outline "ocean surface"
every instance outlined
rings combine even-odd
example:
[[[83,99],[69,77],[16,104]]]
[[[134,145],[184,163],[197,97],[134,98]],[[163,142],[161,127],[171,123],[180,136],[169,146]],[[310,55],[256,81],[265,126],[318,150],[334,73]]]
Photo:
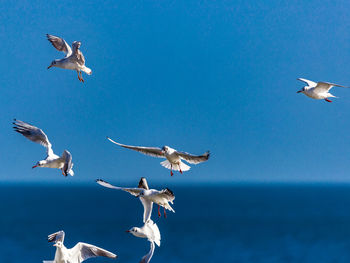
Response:
[[[167,218],[158,218],[154,207],[153,219],[158,224],[162,237],[161,246],[157,247],[151,262],[157,263],[230,262],[277,262],[350,262],[350,186],[302,185],[240,185],[238,186],[203,186],[191,187],[177,186],[171,187],[176,196],[174,206],[175,214],[169,212]],[[0,263],[36,263],[54,259],[55,248],[45,240],[48,234],[61,230],[66,231],[65,246],[72,247],[77,242],[82,241],[102,247],[119,255],[117,260],[101,258],[90,259],[86,262],[138,262],[149,249],[149,243],[145,239],[137,238],[124,231],[134,226],[142,226],[142,205],[137,199],[124,192],[103,188],[93,184],[89,186],[8,186],[0,186]]]

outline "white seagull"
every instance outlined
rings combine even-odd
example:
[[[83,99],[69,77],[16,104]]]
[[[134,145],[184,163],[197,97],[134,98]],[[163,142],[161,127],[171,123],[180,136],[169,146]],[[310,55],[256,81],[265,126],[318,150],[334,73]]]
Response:
[[[47,156],[45,160],[38,161],[32,168],[40,167],[55,168],[61,169],[63,176],[72,175],[73,177],[74,173],[72,169],[73,166],[71,153],[67,150],[64,151],[61,157],[56,155],[52,150],[52,146],[46,134],[40,129],[32,125],[22,121],[15,119],[13,123],[15,126],[13,127],[15,131],[21,134],[30,140],[37,143],[43,145],[47,150]]]
[[[63,243],[65,234],[64,231],[59,231],[48,236],[48,241],[56,243],[52,246],[56,246],[56,250],[55,257],[53,261],[42,261],[45,263],[80,263],[87,259],[101,256],[111,258],[116,258],[117,256],[115,254],[103,249],[96,246],[85,243],[80,242],[76,244],[73,248],[69,249],[66,248]]]
[[[328,102],[333,102],[328,98],[337,98],[329,92],[332,87],[334,86],[347,88],[349,88],[344,86],[332,83],[324,82],[313,82],[313,81],[301,78],[296,79],[306,83],[307,85],[308,86],[304,86],[301,90],[297,91],[297,93],[302,93],[311,98],[316,99],[323,99]]]
[[[81,45],[81,42],[75,40],[72,44],[72,50],[71,48],[64,39],[53,35],[47,34],[47,38],[55,48],[59,51],[63,51],[66,55],[63,59],[57,59],[51,62],[51,64],[48,69],[52,67],[57,67],[65,69],[75,70],[77,72],[79,81],[84,82],[81,71],[85,72],[86,74],[91,75],[93,70],[85,66],[85,59],[82,53],[79,49]]]
[[[150,219],[153,207],[153,203],[156,203],[158,206],[158,217],[162,216],[161,215],[159,210],[161,205],[164,209],[164,217],[166,218],[166,209],[175,213],[174,209],[169,205],[169,201],[172,205],[175,198],[175,196],[171,190],[167,188],[159,191],[154,189],[149,189],[146,179],[142,177],[139,183],[138,188],[126,188],[114,186],[107,182],[101,179],[97,179],[96,182],[102,186],[113,189],[122,190],[130,193],[130,194],[139,198],[144,208],[143,221],[145,223]]]
[[[125,148],[134,150],[150,156],[161,158],[165,158],[168,159],[160,163],[164,167],[170,170],[171,177],[173,174],[172,170],[178,171],[182,174],[183,171],[187,171],[191,168],[180,160],[184,160],[192,164],[196,164],[207,161],[209,158],[209,151],[208,151],[201,155],[193,155],[185,152],[181,152],[171,148],[168,146],[163,146],[162,148],[154,147],[132,146],[121,144],[115,141],[108,137],[106,138],[113,143]]]
[[[154,244],[155,242],[159,247],[161,238],[159,230],[156,224],[150,219],[140,228],[138,227],[134,227],[129,230],[125,231],[132,234],[137,237],[146,238],[147,238],[150,243],[150,251],[141,259],[140,263],[149,263],[153,255],[155,247]]]

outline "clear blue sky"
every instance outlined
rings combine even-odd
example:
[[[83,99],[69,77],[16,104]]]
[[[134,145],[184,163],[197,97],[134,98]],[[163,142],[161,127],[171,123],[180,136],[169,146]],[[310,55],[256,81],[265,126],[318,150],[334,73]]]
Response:
[[[81,183],[100,178],[115,182],[137,183],[140,176],[163,183],[174,182],[268,182],[281,181],[350,182],[350,90],[335,88],[332,92],[340,98],[331,103],[313,100],[295,92],[303,86],[296,78],[301,77],[350,85],[350,3],[346,1],[278,1],[61,1],[55,3],[50,1],[26,1],[4,2],[0,8],[0,28],[1,50],[0,77],[1,128],[0,181],[9,181]],[[209,162],[192,167],[191,171],[171,178],[168,171],[159,165],[160,159],[152,158],[116,146],[105,140],[106,135],[130,145],[160,146],[167,145],[199,155],[209,149],[213,153]],[[58,169],[30,169],[35,162],[45,157],[45,149],[12,131],[12,118],[29,122],[43,129],[51,141],[55,152],[60,155],[65,148],[73,154],[75,178],[63,178]],[[45,33],[63,36],[70,45],[73,40],[80,40],[87,64],[94,72],[91,76],[84,75],[85,85],[79,82],[75,72],[56,68],[46,69],[52,60],[63,56],[46,41]]]

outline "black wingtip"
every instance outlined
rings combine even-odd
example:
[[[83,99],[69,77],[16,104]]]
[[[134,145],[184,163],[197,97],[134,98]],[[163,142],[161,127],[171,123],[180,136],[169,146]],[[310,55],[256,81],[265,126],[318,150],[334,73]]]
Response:
[[[173,192],[173,191],[168,188],[167,189],[166,187],[167,193],[168,191],[171,196],[175,196]]]

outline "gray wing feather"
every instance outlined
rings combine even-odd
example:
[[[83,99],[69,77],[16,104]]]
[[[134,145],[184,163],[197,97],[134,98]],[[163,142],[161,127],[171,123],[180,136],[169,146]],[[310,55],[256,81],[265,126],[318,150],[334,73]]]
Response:
[[[146,178],[142,177],[139,182],[138,187],[138,188],[142,188],[148,190],[149,190],[148,184]]]
[[[134,150],[144,154],[147,155],[160,158],[165,158],[165,156],[162,150],[162,149],[155,147],[149,147],[137,146],[133,146],[121,144],[115,141],[108,137],[106,138],[111,141],[113,143],[125,148]]]
[[[134,196],[138,196],[143,190],[144,189],[136,188],[126,188],[114,186],[111,184],[101,179],[97,179],[96,182],[102,186],[113,189],[122,190],[128,192]]]
[[[142,258],[140,262],[141,263],[149,263],[154,253],[155,247],[154,242],[150,242],[150,251],[144,256]]]
[[[310,80],[309,80],[302,78],[298,78],[297,80],[304,82],[309,86],[311,87],[315,87],[317,84],[317,83]]]
[[[48,242],[55,242],[59,241],[63,243],[64,241],[65,233],[62,229],[61,231],[59,231],[55,233],[49,235],[48,238]]]
[[[46,33],[47,38],[50,42],[58,51],[62,51],[62,52],[66,53],[66,57],[69,57],[72,53],[72,51],[70,47],[64,39],[53,35],[47,34]]]
[[[40,129],[28,123],[18,120],[14,119],[14,120],[13,124],[16,125],[13,127],[15,131],[21,134],[30,140],[36,143],[40,144],[46,148],[47,148],[47,152],[48,156],[53,155],[52,146],[46,134]]]
[[[208,160],[210,155],[209,151],[206,152],[202,155],[193,155],[185,152],[181,152],[177,151],[177,153],[181,159],[182,159],[188,162],[189,163],[193,164],[197,164]]]
[[[144,208],[143,218],[143,222],[146,223],[151,217],[153,206],[153,202],[147,200],[142,197],[140,197],[140,200]]]
[[[65,150],[62,155],[63,160],[64,158],[64,162],[63,171],[65,176],[67,176],[70,172],[73,177],[74,173],[72,171],[73,164],[72,160],[72,156],[70,152],[67,150]]]
[[[111,258],[115,258],[118,256],[117,255],[99,247],[85,243],[79,242],[71,249],[69,249],[73,252],[71,253],[73,261],[76,262],[81,262],[89,258],[101,256]]]
[[[340,85],[332,83],[326,82],[318,82],[315,88],[316,89],[320,91],[322,90],[327,91],[328,91],[334,86],[346,88],[350,88],[348,87],[347,87]]]

